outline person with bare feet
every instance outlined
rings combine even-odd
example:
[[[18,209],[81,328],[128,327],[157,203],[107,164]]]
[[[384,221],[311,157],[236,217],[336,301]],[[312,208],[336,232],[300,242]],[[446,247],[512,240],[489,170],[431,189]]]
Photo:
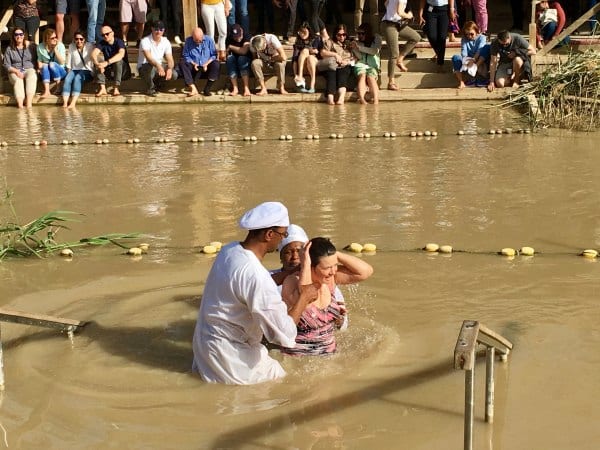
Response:
[[[10,82],[13,86],[15,99],[19,109],[24,107],[31,108],[37,85],[37,73],[35,68],[37,64],[37,55],[35,45],[25,39],[25,32],[23,28],[17,26],[13,30],[10,43],[4,54],[3,62]]]
[[[186,38],[183,49],[181,58],[179,62],[179,70],[185,81],[188,90],[187,95],[191,97],[199,94],[195,82],[199,79],[206,78],[207,82],[203,91],[203,96],[211,96],[212,94],[210,90],[211,86],[218,78],[220,70],[220,66],[217,56],[217,51],[214,40],[211,36],[206,35],[201,28],[197,27],[193,31],[191,36]]]
[[[146,90],[146,95],[154,97],[157,95],[156,84],[165,81],[176,80],[178,77],[178,72],[174,70],[175,65],[172,53],[172,47],[170,42],[164,35],[166,28],[163,21],[155,21],[151,26],[151,34],[143,38],[140,43],[137,66],[140,76],[144,82]]]
[[[64,44],[60,42],[54,29],[48,28],[43,32],[43,42],[37,46],[37,57],[38,69],[41,76],[44,88],[44,92],[40,96],[40,98],[48,98],[51,94],[51,89],[58,88],[61,80],[66,76],[65,62],[66,58],[66,50]]]
[[[463,32],[464,36],[461,40],[461,54],[452,56],[453,71],[459,83],[457,89],[463,89],[466,83],[473,84],[481,82],[483,80],[487,80],[490,51],[490,46],[485,35],[481,33],[476,23],[472,21],[467,21],[463,26]]]
[[[284,48],[278,38],[274,34],[265,33],[252,37],[250,44],[250,49],[254,59],[252,60],[251,67],[255,77],[260,85],[260,91],[255,95],[268,95],[263,72],[266,69],[275,73],[277,77],[277,88],[281,94],[288,94],[284,86],[285,80],[285,69],[287,58]]]
[[[351,47],[356,60],[354,67],[354,73],[357,78],[357,88],[358,102],[362,104],[367,104],[366,93],[368,88],[373,104],[378,104],[379,100],[379,94],[378,79],[380,68],[380,57],[379,55],[382,44],[382,36],[373,33],[371,25],[367,23],[362,23],[357,30],[357,40],[352,43]]]
[[[342,105],[344,104],[347,87],[354,63],[354,58],[349,46],[347,29],[344,24],[340,24],[335,27],[332,37],[324,40],[320,53],[321,58],[317,65],[317,69],[322,75],[324,72],[327,82],[326,87],[327,103],[330,105]],[[335,97],[337,93],[337,101]]]
[[[92,54],[94,50],[94,45],[86,41],[86,37],[82,31],[76,31],[74,35],[73,41],[70,45],[66,64],[69,71],[64,81],[62,92],[63,104],[64,108],[74,109],[76,105],[83,87],[84,83],[91,81],[93,77],[92,73],[94,64],[93,65]]]
[[[385,4],[386,8],[386,12],[383,18],[381,27],[386,39],[391,55],[388,61],[388,90],[398,90],[395,80],[395,71],[396,67],[403,72],[407,72],[408,68],[404,64],[404,58],[409,55],[420,40],[420,34],[408,25],[413,18],[412,10],[406,11],[407,5],[407,0],[386,0]],[[406,43],[400,52],[399,40],[406,40]]]
[[[503,30],[498,33],[497,38],[492,41],[490,51],[490,76],[489,83],[487,88],[490,93],[496,87],[500,88],[509,86],[518,87],[523,75],[523,68],[526,60],[532,55],[536,54],[535,43],[531,44],[518,34]]]
[[[110,26],[104,24],[101,28],[102,39],[97,43],[96,47],[92,53],[92,58],[96,71],[96,77],[99,88],[96,94],[97,97],[108,95],[106,87],[107,78],[114,80],[114,88],[112,96],[120,96],[120,86],[122,81],[130,77],[130,69],[127,54],[123,40],[115,37],[114,32]],[[92,40],[88,35],[88,40]]]
[[[243,85],[243,96],[250,96],[249,81],[249,73],[251,57],[250,56],[250,42],[249,37],[245,35],[242,25],[234,24],[228,37],[226,43],[226,47],[228,54],[226,61],[227,72],[232,85],[231,96],[237,96],[239,93],[237,83],[238,76],[242,79]]]

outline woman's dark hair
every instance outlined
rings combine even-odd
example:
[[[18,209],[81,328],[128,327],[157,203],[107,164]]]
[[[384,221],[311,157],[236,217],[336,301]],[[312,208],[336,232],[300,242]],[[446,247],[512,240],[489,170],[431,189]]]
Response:
[[[343,24],[339,24],[334,28],[333,35],[333,40],[337,43],[339,43],[339,41],[337,37],[338,33],[342,32],[345,34],[347,34],[347,27]]]
[[[363,41],[366,46],[370,46],[373,42],[374,40],[374,36],[372,27],[369,23],[365,22],[366,23],[362,23],[358,28],[357,31],[361,31],[364,32],[364,37]]]
[[[85,31],[83,30],[76,30],[73,34],[73,39],[74,37],[79,35],[83,37],[84,38],[84,42],[87,38],[87,35]]]
[[[322,237],[317,237],[310,240],[311,244],[310,248],[309,253],[311,260],[311,267],[314,267],[318,265],[322,257],[332,256],[335,255],[337,251],[336,248],[330,240],[330,239]]]

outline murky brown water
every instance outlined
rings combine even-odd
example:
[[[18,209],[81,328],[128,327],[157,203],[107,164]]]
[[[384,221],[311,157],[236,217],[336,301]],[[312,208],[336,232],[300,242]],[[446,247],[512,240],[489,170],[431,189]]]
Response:
[[[524,126],[512,112],[476,104],[437,104],[405,103],[331,110],[323,105],[209,106],[176,106],[83,108],[75,114],[48,107],[21,114],[11,108],[0,109],[0,140],[23,143],[0,149],[0,170],[15,193],[14,204],[24,222],[52,209],[79,211],[86,216],[62,237],[72,239],[110,232],[145,232],[152,248],[141,260],[132,260],[115,247],[80,250],[71,262],[55,257],[44,260],[6,260],[0,264],[3,307],[93,321],[72,341],[52,330],[9,324],[2,324],[6,385],[0,408],[0,448],[113,448],[292,449],[371,448],[436,449],[463,448],[464,374],[452,369],[452,354],[462,319],[477,319],[515,342],[508,364],[497,364],[495,424],[483,423],[484,364],[477,364],[475,449],[595,449],[600,441],[597,374],[600,369],[598,297],[600,286],[599,264],[576,256],[583,248],[600,247],[597,135],[550,132],[533,135],[457,136],[455,131]],[[339,335],[340,352],[331,358],[281,358],[289,376],[281,382],[249,387],[208,385],[190,373],[193,324],[211,258],[198,254],[198,247],[212,240],[226,241],[244,237],[235,225],[240,214],[260,201],[278,199],[288,205],[294,222],[303,225],[311,235],[328,235],[341,247],[351,242],[376,242],[380,251],[368,257],[376,272],[368,282],[345,289],[351,316],[350,330]],[[434,140],[404,138],[357,141],[356,132],[410,131],[419,129],[436,130],[441,134]],[[122,142],[136,136],[153,143],[32,147],[34,139]],[[449,257],[413,251],[428,242],[449,243],[457,249],[486,253],[456,253]],[[534,246],[542,255],[509,260],[492,253],[503,247]],[[216,134],[237,138],[252,134],[273,141],[208,143]],[[345,140],[307,141],[299,138],[309,133],[324,136],[344,132]],[[188,143],[192,135],[208,138],[204,144]],[[293,142],[278,142],[281,133],[295,135]],[[278,259],[272,254],[266,264],[275,268]],[[154,143],[161,136],[178,142]]]

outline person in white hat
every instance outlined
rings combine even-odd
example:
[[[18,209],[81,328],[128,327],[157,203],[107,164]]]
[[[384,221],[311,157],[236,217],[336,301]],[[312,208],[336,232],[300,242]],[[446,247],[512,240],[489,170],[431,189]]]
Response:
[[[277,249],[280,255],[282,266],[280,269],[272,270],[271,273],[273,279],[276,283],[281,291],[281,286],[287,276],[297,272],[300,268],[300,254],[304,246],[309,240],[305,231],[299,226],[291,223],[287,230],[288,236],[281,240]]]
[[[245,213],[239,221],[240,227],[249,231],[244,241],[230,243],[222,248],[215,261],[206,281],[193,339],[193,370],[199,373],[205,381],[232,384],[254,384],[285,377],[285,371],[277,361],[269,357],[267,350],[261,343],[263,335],[270,342],[287,347],[295,346],[296,326],[305,308],[317,297],[317,288],[311,284],[302,288],[298,303],[292,308],[287,308],[268,271],[261,263],[266,253],[275,251],[282,240],[288,236],[289,218],[287,208],[279,202],[265,202]]]

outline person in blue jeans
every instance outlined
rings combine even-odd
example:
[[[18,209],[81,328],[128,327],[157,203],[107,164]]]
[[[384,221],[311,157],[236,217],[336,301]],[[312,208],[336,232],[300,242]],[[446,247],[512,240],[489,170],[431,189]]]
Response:
[[[231,29],[235,24],[239,24],[243,30],[245,36],[250,36],[249,23],[248,4],[248,0],[231,0],[231,7],[230,12],[227,19],[228,23],[228,28]],[[239,21],[237,20],[239,17]]]
[[[101,30],[104,21],[106,9],[106,0],[86,0],[88,11],[88,15],[87,32],[88,42],[96,43],[102,39]]]
[[[227,73],[230,79],[232,85],[231,96],[235,96],[239,95],[237,80],[239,76],[242,80],[243,84],[243,96],[247,97],[251,95],[249,87],[249,78],[251,57],[250,52],[250,42],[249,35],[246,34],[242,26],[238,24],[234,24],[227,39],[226,44],[227,55],[226,62]]]
[[[94,49],[94,45],[86,41],[84,33],[78,30],[74,35],[73,41],[69,46],[69,50],[66,65],[69,70],[63,84],[62,94],[63,102],[62,106],[65,108],[74,109],[82,90],[83,85],[93,79],[93,61],[91,56]]]
[[[57,34],[54,29],[49,28],[44,31],[43,38],[43,42],[37,46],[37,63],[44,87],[44,91],[39,98],[45,98],[51,95],[51,82],[57,86],[66,75],[65,63],[66,57],[66,50],[64,44],[58,40]]]

